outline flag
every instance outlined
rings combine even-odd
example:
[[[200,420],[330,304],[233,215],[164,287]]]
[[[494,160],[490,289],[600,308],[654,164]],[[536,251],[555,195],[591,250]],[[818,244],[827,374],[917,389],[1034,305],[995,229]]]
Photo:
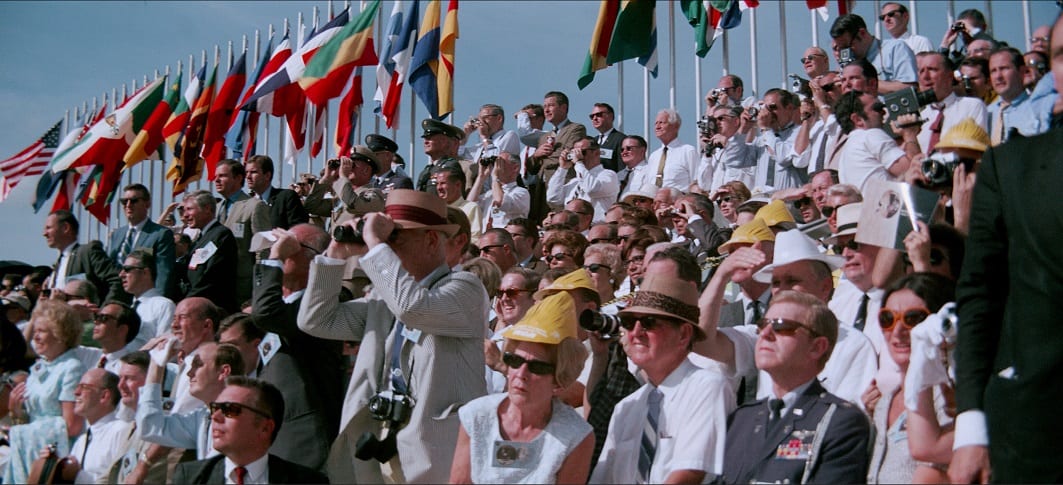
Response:
[[[653,29],[650,35],[650,50],[648,54],[641,56],[636,61],[641,65],[655,78],[658,76],[658,60],[657,37],[657,32],[655,16],[655,12],[654,10],[652,21]]]
[[[316,105],[324,105],[328,100],[339,96],[348,82],[355,67],[376,64],[378,60],[373,43],[373,22],[380,4],[380,0],[375,0],[352,21],[348,23],[326,43],[322,45],[308,62],[302,76],[298,81],[308,99]]]
[[[346,94],[340,102],[335,136],[336,150],[336,156],[347,156],[351,153],[351,149],[356,143],[354,135],[363,101],[362,90],[362,68],[360,65],[355,71]]]
[[[654,40],[652,36],[655,31],[655,0],[626,0],[621,3],[616,19],[605,61],[609,64],[650,55],[653,49]]]
[[[246,50],[231,67],[225,80],[222,84],[209,108],[204,134],[202,154],[208,171],[208,177],[212,180],[217,163],[227,155],[224,139],[233,119],[242,90],[246,82]]]
[[[744,9],[740,6],[744,4],[739,0],[735,0],[730,3],[726,9],[720,11],[722,14],[718,23],[718,29],[728,30],[738,27],[741,23],[741,13]],[[750,7],[754,7],[757,5],[753,5]]]
[[[58,210],[70,210],[75,199],[75,194],[81,175],[77,170],[69,170],[60,172],[57,176],[60,180],[54,203],[50,212],[54,212]]]
[[[60,140],[59,135],[63,120],[60,120],[40,138],[35,142],[12,157],[0,162],[0,172],[3,178],[3,187],[0,187],[0,202],[6,199],[11,190],[15,188],[24,177],[39,175],[44,171],[59,145]]]
[[[415,45],[411,59],[409,81],[412,89],[425,106],[428,112],[429,117],[439,119],[437,78],[440,34],[439,21],[440,9],[439,0],[429,0],[419,30],[419,36]]]
[[[311,104],[308,105],[308,111],[314,118],[313,132],[311,138],[311,146],[310,153],[311,157],[315,157],[320,153],[324,143],[324,137],[326,121],[328,116],[327,101],[326,104],[320,106]]]
[[[91,171],[87,174],[82,185],[83,190],[79,197],[80,202],[87,210],[92,215],[99,221],[104,224],[108,223],[110,215],[109,205],[112,194],[105,193],[103,186],[106,180],[114,176],[109,173],[117,170],[119,177],[121,164],[117,163],[113,163],[108,166],[100,165],[93,166]]]
[[[809,10],[816,11],[824,22],[828,19],[827,0],[806,0],[806,4]]]
[[[613,31],[619,11],[619,3],[614,0],[601,0],[598,18],[590,41],[590,45],[586,59],[577,83],[578,87],[582,90],[593,81],[596,71],[603,69],[608,66],[606,60]]]
[[[75,193],[81,174],[77,169],[66,170],[52,173],[51,166],[47,172],[55,175],[46,195],[42,196],[38,185],[38,196],[34,204],[34,211],[38,212],[57,187],[59,189],[50,212],[58,210],[70,210],[75,197]],[[98,109],[94,116],[87,118],[84,123],[79,122],[64,138],[56,150],[57,153],[64,151],[75,144],[97,123],[102,119],[106,112],[106,103]],[[52,163],[54,166],[54,156]]]
[[[838,6],[839,16],[846,15],[852,11],[855,0],[837,0]]]
[[[72,147],[56,154],[52,167],[53,172],[81,166],[118,163],[124,167],[123,158],[134,139],[162,99],[166,78],[159,78],[139,90],[126,100],[111,114],[98,122]]]
[[[403,14],[401,10],[397,13],[401,16],[402,25],[396,40],[392,44],[377,70],[377,89],[374,98],[377,102],[377,107],[375,111],[383,117],[388,128],[396,128],[398,119],[397,113],[401,98],[403,86],[409,75],[411,61],[417,36],[417,20],[419,13],[419,0],[414,0],[408,15]],[[402,2],[396,2],[396,7],[400,7]],[[393,11],[393,22],[396,15]]]
[[[458,0],[450,0],[444,20],[439,50],[439,65],[437,86],[438,90],[439,118],[444,117],[454,111],[453,98],[453,85],[455,50],[456,41],[459,36],[458,19]]]
[[[688,22],[695,29],[695,54],[699,57],[704,58],[711,48],[716,36],[716,24],[710,23],[709,12],[712,8],[707,9],[703,2],[699,0],[681,0],[680,5],[682,11]]]
[[[178,150],[178,143],[188,124],[191,114],[191,109],[199,97],[203,85],[203,81],[206,76],[206,65],[204,64],[199,71],[189,82],[172,113],[164,126],[162,134],[165,141],[175,154]]]
[[[53,173],[50,166],[42,172],[41,176],[38,180],[32,205],[36,214],[52,196],[57,188],[62,183],[65,172]],[[53,153],[54,160],[54,152],[62,151],[74,145],[81,136],[92,126],[82,120],[88,119],[88,113],[84,112],[79,116],[75,109],[75,119],[71,122],[66,135],[61,140]]]
[[[289,109],[294,110],[296,103],[293,98],[298,99],[302,91],[296,86],[289,85],[266,92],[265,82],[275,76],[282,69],[292,54],[292,50],[288,35],[285,36],[273,51],[267,63],[249,96],[245,96],[245,100],[242,109],[257,112],[266,113],[276,116],[283,116]]]
[[[285,118],[286,126],[284,130],[285,142],[284,158],[285,162],[291,165],[295,165],[299,153],[305,145],[306,131],[307,104],[304,102],[301,110],[295,112]]]
[[[229,129],[225,136],[225,145],[235,153],[242,156],[245,160],[254,154],[258,122],[260,113],[256,111],[237,109],[233,114]],[[264,52],[262,58],[252,77],[248,80],[248,84],[242,97],[236,106],[244,106],[253,93],[255,87],[265,70],[272,51],[272,40],[271,38]]]
[[[198,97],[192,105],[189,118],[188,125],[178,139],[171,163],[167,170],[166,179],[173,181],[173,195],[177,195],[183,192],[189,183],[200,178],[202,174],[203,162],[201,155],[203,137],[209,109],[215,94],[215,81],[217,70],[216,64],[206,80]],[[213,173],[209,179],[213,181]]]
[[[319,49],[340,32],[349,21],[349,13],[346,9],[332,19],[319,30],[315,30],[297,51],[289,57],[279,69],[265,76],[256,88],[248,103],[256,102],[261,98],[282,88],[289,87],[299,91],[299,98],[303,97],[300,87],[296,84],[304,74],[307,64]],[[282,100],[291,102],[277,106],[278,100],[274,97],[272,115],[287,115],[299,110],[301,102],[296,102],[290,99]]]
[[[161,102],[157,104],[154,110],[138,133],[123,157],[127,169],[144,160],[152,159],[164,142],[163,129],[166,123],[172,116],[175,108],[179,102],[181,94],[181,83],[182,73],[179,72],[175,81],[169,85],[169,89]]]

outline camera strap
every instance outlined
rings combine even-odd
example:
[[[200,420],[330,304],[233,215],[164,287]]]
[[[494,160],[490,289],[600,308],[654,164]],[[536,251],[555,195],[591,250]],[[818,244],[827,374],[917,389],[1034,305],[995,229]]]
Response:
[[[417,338],[414,334],[419,335],[421,330],[407,330],[403,322],[396,317],[394,324],[394,330],[395,334],[392,342],[391,355],[387,372],[389,387],[393,392],[409,396],[408,384],[412,376],[405,375],[402,369],[402,350],[406,342]],[[427,288],[431,288],[443,278],[451,273],[449,267],[444,271],[440,271],[421,281],[421,285]]]

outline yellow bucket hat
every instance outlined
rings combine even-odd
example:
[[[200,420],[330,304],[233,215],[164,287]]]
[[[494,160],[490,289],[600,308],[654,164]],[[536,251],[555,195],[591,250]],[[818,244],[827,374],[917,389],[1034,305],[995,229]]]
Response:
[[[787,208],[785,203],[781,200],[774,200],[762,207],[755,213],[755,218],[762,219],[769,228],[779,226],[785,230],[795,229],[797,223]]]
[[[754,244],[761,241],[775,241],[775,235],[769,228],[765,221],[759,218],[756,218],[751,221],[738,227],[734,232],[730,240],[720,245],[719,250],[721,254],[731,252],[732,247],[737,244]]]
[[[975,122],[973,118],[968,117],[955,125],[942,135],[940,141],[936,144],[936,148],[963,148],[975,150],[981,152],[986,151],[991,142],[989,134]]]
[[[554,280],[551,285],[536,292],[533,297],[538,300],[544,299],[548,296],[561,292],[580,289],[586,289],[597,295],[597,289],[587,272],[580,267]]]
[[[535,303],[518,323],[509,327],[502,332],[502,336],[507,339],[555,345],[570,337],[577,338],[577,329],[578,325],[574,299],[569,293],[562,291],[545,298]]]

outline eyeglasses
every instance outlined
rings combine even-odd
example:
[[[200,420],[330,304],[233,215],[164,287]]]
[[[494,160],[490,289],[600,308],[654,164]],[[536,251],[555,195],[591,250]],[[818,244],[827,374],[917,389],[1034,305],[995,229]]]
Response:
[[[110,321],[117,321],[117,316],[101,313],[97,313],[92,316],[95,323],[106,323]]]
[[[768,110],[773,112],[778,110],[779,109],[779,105],[775,103],[773,103],[765,106]]]
[[[651,331],[660,326],[666,323],[675,325],[679,320],[664,317],[643,315],[642,316],[626,315],[622,315],[619,317],[621,329],[631,332],[634,328],[636,323],[639,323],[644,331]]]
[[[824,58],[827,56],[820,54],[811,54],[811,55],[800,58],[800,60],[802,64],[814,60],[815,58],[824,57]]]
[[[611,268],[610,266],[598,263],[593,263],[582,267],[592,273],[597,273],[601,269],[605,269],[611,272]]]
[[[1050,41],[1049,37],[1045,37],[1041,36],[1042,37],[1032,37],[1029,39],[1030,43],[1042,42],[1046,43],[1050,42]]]
[[[85,392],[86,390],[90,390],[99,391],[103,389],[99,386],[95,386],[83,383],[78,383],[76,386],[76,390],[80,392]]]
[[[735,200],[736,199],[732,196],[728,195],[726,196],[722,196],[717,198],[715,201],[718,205],[722,205],[724,203],[729,203]]]
[[[794,207],[801,211],[804,207],[812,204],[812,199],[809,197],[804,197],[799,199],[794,202]]]
[[[471,252],[478,256],[490,250],[490,249],[504,247],[504,245],[487,245],[482,247],[470,246],[470,252]]]
[[[639,256],[634,256],[625,261],[625,264],[639,264],[643,262],[645,258],[644,254]]]
[[[718,122],[725,122],[734,119],[738,118],[737,117],[730,115],[722,115],[712,118],[714,119]]]
[[[755,323],[758,331],[762,331],[764,327],[769,326],[774,334],[785,336],[794,336],[799,329],[804,329],[814,336],[819,335],[813,328],[803,323],[794,320],[781,318],[762,318]]]
[[[558,253],[554,254],[551,254],[544,257],[544,259],[547,263],[551,263],[555,260],[562,261],[566,258],[572,258],[572,255],[564,253]]]
[[[208,406],[211,413],[212,414],[220,411],[224,417],[232,419],[240,416],[245,409],[255,413],[261,416],[272,420],[273,418],[269,413],[240,403],[228,402],[211,402]]]
[[[887,309],[880,310],[879,315],[879,324],[883,331],[891,331],[899,321],[908,329],[910,330],[923,321],[932,313],[926,308],[917,307],[908,309],[903,311],[895,311]]]
[[[633,151],[637,149],[643,148],[645,147],[635,146],[622,146],[620,149],[621,152]]]
[[[498,293],[500,296],[504,296],[511,299],[514,299],[518,297],[520,293],[526,293],[531,291],[527,290],[518,288],[509,288],[507,289],[500,289]]]
[[[119,201],[121,206],[124,206],[128,204],[135,203],[140,200],[144,200],[143,199],[138,197],[134,197],[132,198],[120,198]]]
[[[904,14],[901,10],[897,9],[883,14],[879,16],[879,21],[883,21],[887,18],[892,18],[899,17]]]
[[[819,209],[823,216],[828,218],[832,216],[835,212],[839,206],[824,206]]]
[[[862,244],[856,241],[855,242],[855,237],[853,237],[844,242],[837,242],[833,245],[839,253],[844,249],[848,249],[852,251],[859,251],[862,246]]]
[[[540,375],[552,375],[556,369],[555,365],[548,362],[531,359],[527,359],[513,353],[505,352],[502,357],[503,363],[510,368],[515,370],[527,364],[527,370],[533,374]]]
[[[147,268],[144,266],[124,265],[121,267],[121,271],[128,273],[137,270],[142,270]]]
[[[609,244],[614,244],[618,240],[615,238],[595,238],[590,240],[591,245],[592,244],[602,244],[600,243]]]
[[[589,118],[593,120],[600,117],[603,117],[608,113],[603,111],[604,112],[597,112],[591,113],[589,114]]]
[[[871,108],[873,112],[881,112],[885,111],[886,107],[885,103],[879,102],[874,102],[876,103],[872,104]]]

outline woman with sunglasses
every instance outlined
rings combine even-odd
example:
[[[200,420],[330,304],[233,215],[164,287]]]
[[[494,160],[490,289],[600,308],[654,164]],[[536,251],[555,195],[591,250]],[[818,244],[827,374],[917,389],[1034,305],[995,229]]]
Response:
[[[569,230],[558,230],[549,235],[543,243],[544,253],[543,259],[548,263],[551,269],[559,268],[573,270],[580,268],[583,264],[584,251],[588,244],[587,239],[580,233]]]
[[[581,371],[588,352],[578,339],[575,303],[569,292],[562,291],[547,297],[532,307],[521,321],[503,332],[505,339],[503,361],[507,368],[508,385],[506,393],[488,395],[467,403],[458,411],[461,423],[449,483],[586,483],[594,444],[592,429],[577,412],[556,398],[563,389],[574,382]]]
[[[745,184],[740,181],[735,180],[726,183],[720,186],[712,196],[712,200],[718,205],[721,215],[734,227],[736,227],[738,214],[736,208],[751,197],[751,193]]]
[[[26,483],[31,464],[40,449],[55,443],[57,456],[68,456],[72,440],[84,430],[84,420],[74,414],[75,389],[85,369],[74,350],[78,345],[82,331],[81,320],[75,310],[65,303],[57,300],[41,299],[34,310],[31,319],[33,348],[41,358],[33,365],[26,381],[15,386],[9,396],[9,406],[14,420],[26,423],[11,427],[9,434],[11,453],[3,474],[3,483]]]
[[[921,401],[925,401],[926,412],[911,413],[904,405],[904,382],[911,356],[911,330],[954,298],[955,283],[946,277],[931,273],[913,273],[898,280],[889,287],[883,297],[884,303],[878,317],[890,356],[901,369],[901,385],[896,389],[882,388],[875,381],[862,397],[865,407],[871,415],[876,428],[875,441],[868,478],[869,483],[942,483],[948,479],[945,473],[951,454],[951,431],[943,438],[939,432],[936,439],[928,439],[929,433],[912,434],[930,427],[940,430],[951,418],[945,414],[945,398],[938,389],[928,389],[921,394]],[[917,458],[929,458],[934,462],[922,461]],[[939,441],[932,445],[927,441]]]

